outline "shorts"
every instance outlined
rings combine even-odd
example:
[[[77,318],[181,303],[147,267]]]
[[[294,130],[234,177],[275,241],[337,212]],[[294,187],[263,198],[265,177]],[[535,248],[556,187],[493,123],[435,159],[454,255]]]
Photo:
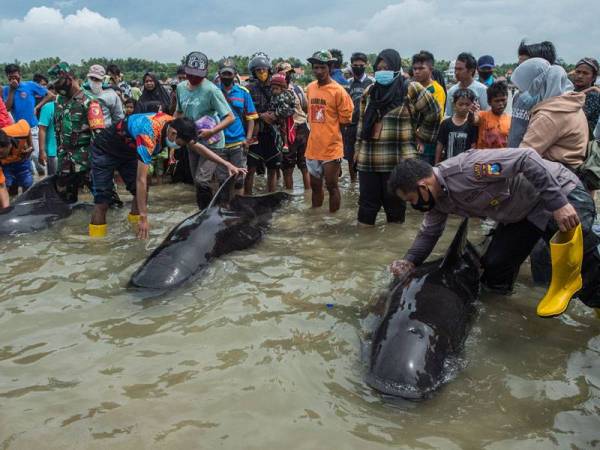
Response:
[[[337,159],[329,160],[324,161],[320,160],[307,159],[306,162],[308,171],[310,175],[316,178],[322,178],[324,175],[324,169],[323,167],[325,164],[334,162],[341,163],[342,157]]]
[[[247,157],[245,151],[241,145],[237,145],[237,146],[215,150],[215,152],[223,159],[229,162],[239,168],[247,168]],[[229,173],[226,167],[220,164],[216,167],[215,174],[216,178],[219,183],[222,183],[229,178]],[[243,186],[243,177],[239,177],[236,181],[236,188],[238,189]]]
[[[92,192],[95,204],[110,204],[113,198],[114,184],[114,174],[115,170],[119,173],[125,184],[127,190],[134,196],[136,192],[137,167],[138,163],[138,159],[120,159],[108,154],[101,150],[93,146],[89,149],[92,156],[92,166],[91,170],[92,182]]]
[[[292,169],[296,166],[301,170],[306,170],[306,162],[305,153],[309,132],[309,130],[306,124],[296,126],[296,134],[295,141],[289,145],[289,151],[282,154],[282,169]]]
[[[247,163],[249,168],[254,168],[258,167],[263,163],[269,169],[276,169],[281,167],[282,159],[282,153],[277,150],[275,140],[272,131],[268,130],[258,134],[258,143],[250,147],[248,154]]]
[[[30,159],[26,159],[26,160],[3,165],[3,170],[5,179],[5,183],[8,188],[14,185],[22,188],[25,190],[29,188],[33,183],[33,171],[32,164]]]

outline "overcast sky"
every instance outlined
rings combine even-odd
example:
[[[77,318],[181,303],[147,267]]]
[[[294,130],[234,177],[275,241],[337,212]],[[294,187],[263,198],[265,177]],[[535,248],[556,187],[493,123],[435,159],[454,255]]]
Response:
[[[0,61],[28,60],[56,55],[72,63],[92,56],[149,58],[165,62],[178,62],[182,55],[192,50],[199,50],[216,59],[227,55],[248,54],[261,50],[272,56],[293,56],[305,58],[320,48],[341,48],[347,56],[353,51],[376,52],[389,47],[397,49],[404,58],[421,49],[431,50],[438,59],[453,59],[460,51],[470,51],[476,55],[491,54],[500,62],[514,62],[519,41],[524,37],[530,41],[553,40],[560,56],[570,63],[584,56],[600,57],[600,0],[401,0],[396,2],[380,0],[329,0],[289,2],[280,0],[170,0],[147,0],[143,2],[104,0],[66,0],[43,3],[27,0],[6,1],[0,9]]]

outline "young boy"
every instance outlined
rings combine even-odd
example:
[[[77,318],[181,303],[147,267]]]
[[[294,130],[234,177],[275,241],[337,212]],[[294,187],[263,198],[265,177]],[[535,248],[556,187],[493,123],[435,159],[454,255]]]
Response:
[[[295,111],[295,99],[294,95],[288,88],[288,84],[284,74],[279,73],[272,75],[271,82],[271,90],[272,96],[269,105],[268,112],[273,112],[276,117],[276,122],[272,125],[275,135],[275,140],[277,148],[281,151],[285,153],[289,151],[289,144],[293,144],[293,136],[290,134],[293,129],[293,115]]]
[[[10,195],[17,195],[19,186],[24,193],[33,183],[33,171],[31,161],[31,156],[33,149],[31,132],[29,125],[23,118],[14,124],[2,128],[1,132],[9,138],[7,145],[0,149],[1,158],[0,161],[5,179],[6,186]]]
[[[475,120],[474,113],[477,110],[476,95],[471,89],[459,89],[454,91],[452,99],[453,111],[452,117],[446,119],[441,123],[438,135],[435,158],[435,164],[452,157],[472,148],[476,142],[478,131],[477,127],[474,123]]]
[[[497,81],[490,85],[487,92],[488,102],[492,110],[488,111],[476,112],[474,123],[479,129],[477,143],[475,148],[480,149],[506,148],[511,124],[511,116],[504,112],[506,108],[508,100],[508,88],[505,82]]]

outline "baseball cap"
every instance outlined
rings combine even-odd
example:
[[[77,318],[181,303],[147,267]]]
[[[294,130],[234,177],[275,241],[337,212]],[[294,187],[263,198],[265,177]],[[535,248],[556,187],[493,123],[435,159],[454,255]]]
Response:
[[[283,62],[280,62],[276,65],[275,70],[277,72],[284,72],[286,73],[294,70],[290,63],[285,61],[281,61]]]
[[[219,65],[219,74],[226,73],[230,73],[234,76],[237,72],[234,61],[230,59],[224,59]]]
[[[312,55],[312,57],[308,58],[308,62],[312,64],[325,64],[336,61],[336,60],[332,55],[330,51],[326,50],[319,50]]]
[[[482,55],[478,60],[478,68],[483,69],[485,68],[492,69],[495,67],[495,63],[494,58],[490,55]]]
[[[99,80],[103,80],[106,74],[106,72],[103,66],[97,64],[90,66],[87,76],[87,78],[91,78]]]
[[[208,70],[208,60],[207,56],[203,53],[194,51],[187,55],[185,59],[184,69],[186,74],[202,77],[206,77]]]

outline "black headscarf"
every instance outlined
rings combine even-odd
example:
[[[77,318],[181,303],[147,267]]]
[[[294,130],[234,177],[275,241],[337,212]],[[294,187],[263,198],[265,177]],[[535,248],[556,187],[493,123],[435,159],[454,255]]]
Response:
[[[171,98],[165,89],[161,84],[156,75],[150,72],[146,72],[141,80],[145,80],[148,76],[155,82],[155,88],[151,91],[149,91],[144,88],[135,108],[135,113],[157,113],[160,107],[163,113],[169,113],[171,102]]]
[[[368,103],[364,114],[361,138],[365,140],[372,140],[372,129],[374,124],[379,121],[390,111],[403,104],[407,88],[404,78],[401,74],[401,58],[399,53],[393,49],[387,49],[380,52],[375,61],[374,65],[375,69],[381,60],[385,61],[389,70],[395,71],[396,76],[395,80],[389,85],[385,86],[378,83],[375,83],[370,90]]]

